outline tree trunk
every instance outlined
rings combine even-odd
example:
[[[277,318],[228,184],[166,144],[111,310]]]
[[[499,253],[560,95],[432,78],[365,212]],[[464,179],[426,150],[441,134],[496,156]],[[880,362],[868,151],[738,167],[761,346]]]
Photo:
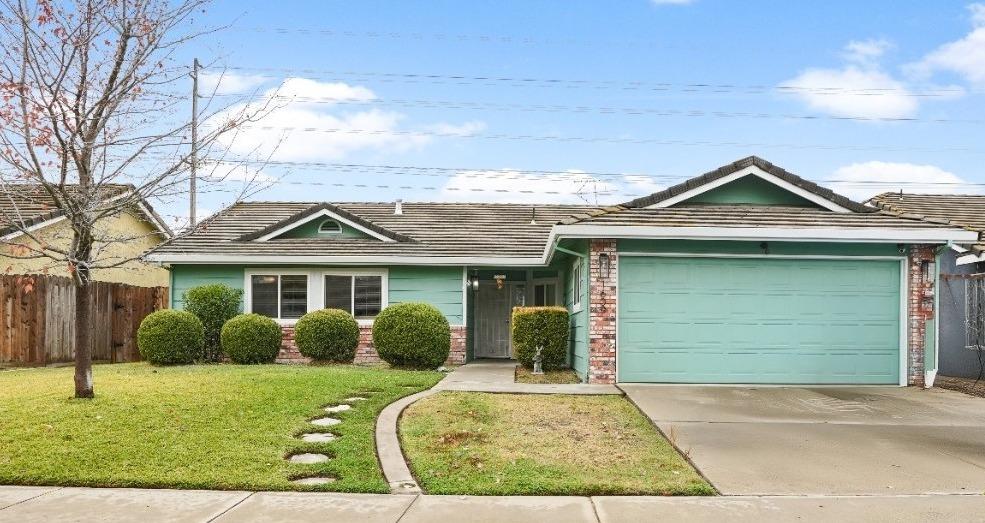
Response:
[[[75,394],[75,398],[94,398],[92,371],[92,338],[91,333],[94,326],[92,322],[92,286],[87,274],[84,279],[77,279],[75,302]]]

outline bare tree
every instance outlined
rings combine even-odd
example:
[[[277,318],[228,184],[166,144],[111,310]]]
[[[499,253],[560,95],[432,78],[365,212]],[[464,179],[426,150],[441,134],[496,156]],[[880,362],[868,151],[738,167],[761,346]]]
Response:
[[[15,257],[45,259],[50,266],[66,268],[75,282],[75,396],[83,399],[93,397],[91,330],[91,286],[94,270],[124,266],[135,260],[112,249],[112,245],[139,240],[138,235],[107,231],[103,224],[124,214],[137,212],[144,202],[187,197],[191,155],[189,97],[176,89],[187,90],[189,67],[177,64],[175,53],[192,39],[214,32],[195,28],[194,16],[201,13],[210,0],[0,0],[0,42],[4,61],[0,67],[0,198],[5,200],[4,222],[19,232]],[[220,137],[228,144],[242,124],[258,120],[267,108],[241,104],[236,108],[210,109],[206,103],[197,148],[207,153]],[[59,243],[32,230],[23,209],[42,205],[58,211],[71,228],[70,237]],[[246,182],[230,198],[239,200],[254,188]],[[30,184],[34,192],[24,192],[24,184]]]

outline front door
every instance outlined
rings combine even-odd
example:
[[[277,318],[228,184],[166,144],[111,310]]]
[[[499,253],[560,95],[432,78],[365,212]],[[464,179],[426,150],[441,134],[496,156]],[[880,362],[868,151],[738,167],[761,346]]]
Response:
[[[511,311],[514,306],[522,306],[525,302],[525,284],[521,283],[506,284],[501,288],[497,288],[495,283],[481,282],[479,291],[475,294],[476,306],[475,314],[476,330],[476,340],[475,353],[477,358],[509,358],[511,354]]]

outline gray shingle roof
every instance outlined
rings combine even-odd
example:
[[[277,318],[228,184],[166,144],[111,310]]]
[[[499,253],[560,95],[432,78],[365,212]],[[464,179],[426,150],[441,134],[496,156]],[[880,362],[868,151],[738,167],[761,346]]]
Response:
[[[403,215],[394,215],[394,203],[334,203],[330,205],[392,233],[413,241],[384,242],[377,239],[273,239],[266,241],[250,241],[242,239],[261,236],[256,232],[277,230],[275,225],[288,223],[299,214],[323,204],[319,202],[244,202],[232,206],[202,222],[194,232],[166,243],[154,250],[153,255],[207,254],[215,255],[339,256],[462,257],[538,258],[542,255],[553,224],[575,213],[598,210],[594,207],[580,205],[455,203],[403,203]]]
[[[950,224],[967,228],[979,232],[980,240],[985,240],[985,195],[951,195],[929,194],[910,194],[895,192],[887,192],[873,197],[870,201],[887,213],[923,220],[931,223]],[[985,243],[976,246],[976,250],[985,250]]]

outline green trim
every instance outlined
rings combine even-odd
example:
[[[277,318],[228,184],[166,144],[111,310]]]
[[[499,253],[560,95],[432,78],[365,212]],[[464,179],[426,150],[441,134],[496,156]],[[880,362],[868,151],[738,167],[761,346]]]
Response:
[[[726,205],[730,204],[745,205],[773,205],[807,207],[820,207],[813,202],[752,174],[748,174],[738,179],[707,191],[686,200],[679,202],[675,205],[690,204],[698,203],[703,204]]]
[[[587,254],[581,253],[559,246],[555,246],[555,250],[562,253],[577,257],[583,258],[587,258],[588,256]]]

